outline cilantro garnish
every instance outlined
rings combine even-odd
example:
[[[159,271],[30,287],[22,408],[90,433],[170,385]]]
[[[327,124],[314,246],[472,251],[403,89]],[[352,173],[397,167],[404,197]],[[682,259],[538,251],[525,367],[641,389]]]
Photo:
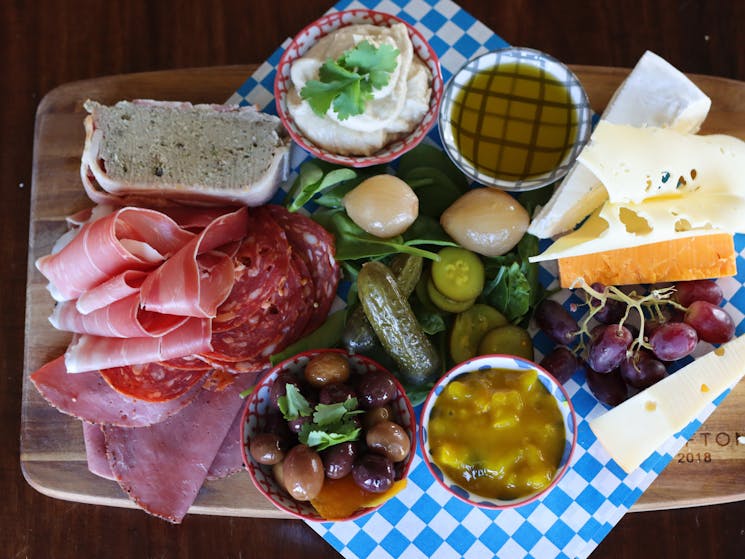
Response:
[[[332,404],[318,404],[313,408],[293,383],[287,383],[286,388],[286,396],[278,397],[278,404],[284,418],[289,421],[295,420],[301,417],[311,417],[311,421],[303,425],[298,436],[300,442],[321,451],[333,445],[348,441],[353,441],[359,439],[360,429],[354,421],[353,416],[364,412],[357,409],[358,403],[357,398],[348,398],[343,402]]]
[[[341,121],[351,116],[363,113],[365,102],[373,97],[373,91],[387,85],[391,74],[396,68],[399,51],[388,44],[382,44],[377,48],[366,39],[341,55],[337,60],[327,59],[319,70],[319,80],[309,80],[300,92],[301,97],[308,102],[315,113],[321,116],[325,115],[331,106]]]

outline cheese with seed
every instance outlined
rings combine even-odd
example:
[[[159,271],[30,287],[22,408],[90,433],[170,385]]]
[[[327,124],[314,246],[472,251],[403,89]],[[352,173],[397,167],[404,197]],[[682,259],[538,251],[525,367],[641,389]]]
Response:
[[[727,389],[733,386],[745,376],[745,336],[741,336],[697,359],[690,364],[589,422],[591,429],[612,458],[628,473],[637,468],[672,436],[682,430]]]
[[[613,96],[600,119],[617,124],[625,124],[640,127],[665,127],[685,133],[696,133],[710,110],[711,100],[690,80],[682,73],[656,54],[646,51],[635,67]],[[572,229],[606,200],[607,194],[601,182],[580,162],[576,162],[548,202],[535,217],[530,225],[528,232],[540,238],[548,238]]]

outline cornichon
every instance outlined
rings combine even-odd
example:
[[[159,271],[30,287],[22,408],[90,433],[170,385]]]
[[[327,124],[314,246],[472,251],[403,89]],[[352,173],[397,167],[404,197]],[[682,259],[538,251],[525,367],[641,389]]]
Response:
[[[399,367],[399,373],[404,381],[414,385],[421,385],[432,381],[439,375],[441,368],[439,356],[433,345],[418,323],[406,298],[401,291],[391,269],[379,262],[369,262],[364,264],[357,278],[358,296],[367,317],[383,347]]]
[[[349,314],[342,339],[344,345],[349,352],[356,353],[370,353],[379,343],[377,336],[369,322],[361,305],[356,305]],[[423,266],[423,258],[417,255],[399,254],[392,259],[390,269],[396,279],[396,283],[406,299],[413,291],[421,275]]]

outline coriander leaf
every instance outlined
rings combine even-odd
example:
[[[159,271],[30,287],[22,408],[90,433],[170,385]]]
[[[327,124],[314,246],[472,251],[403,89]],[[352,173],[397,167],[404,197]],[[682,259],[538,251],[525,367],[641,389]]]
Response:
[[[281,412],[286,420],[291,421],[303,417],[309,417],[312,413],[312,409],[310,405],[294,384],[286,383],[286,395],[278,398],[278,404]]]
[[[340,121],[363,113],[365,102],[373,97],[373,89],[379,89],[388,84],[391,72],[395,69],[397,62],[398,50],[386,44],[375,47],[367,41],[363,41],[343,54],[336,60],[328,59],[320,66],[318,80],[309,80],[300,91],[301,98],[307,101],[314,112],[323,117],[331,107],[336,114]]]
[[[350,83],[338,92],[333,101],[332,106],[340,121],[345,120],[351,116],[362,114],[364,111],[365,102],[370,96],[369,92],[363,93],[359,79]]]
[[[324,404],[320,403],[316,405],[315,411],[313,414],[313,422],[320,427],[331,425],[340,421],[346,417],[362,413],[362,410],[356,411],[358,403],[356,398],[349,398],[345,401],[332,404]]]
[[[321,430],[309,430],[304,438],[302,430],[299,439],[304,443],[318,451],[322,451],[331,446],[344,442],[357,440],[360,432],[360,428],[356,427],[347,432],[329,432]]]
[[[346,52],[342,57],[344,65],[348,68],[354,68],[361,74],[368,74],[368,80],[373,88],[379,89],[387,85],[390,78],[390,74],[396,69],[399,50],[388,44],[382,44],[378,47],[373,46],[369,41],[365,40],[356,45],[354,49]]]

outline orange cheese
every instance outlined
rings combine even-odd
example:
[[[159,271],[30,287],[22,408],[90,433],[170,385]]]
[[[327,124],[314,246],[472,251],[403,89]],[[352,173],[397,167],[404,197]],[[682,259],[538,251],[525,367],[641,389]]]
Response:
[[[644,283],[670,282],[731,276],[736,274],[736,254],[732,235],[726,233],[684,238],[598,253],[562,258],[558,259],[560,286],[569,287],[579,278],[583,278],[589,284],[600,282],[606,285],[618,285]]]

